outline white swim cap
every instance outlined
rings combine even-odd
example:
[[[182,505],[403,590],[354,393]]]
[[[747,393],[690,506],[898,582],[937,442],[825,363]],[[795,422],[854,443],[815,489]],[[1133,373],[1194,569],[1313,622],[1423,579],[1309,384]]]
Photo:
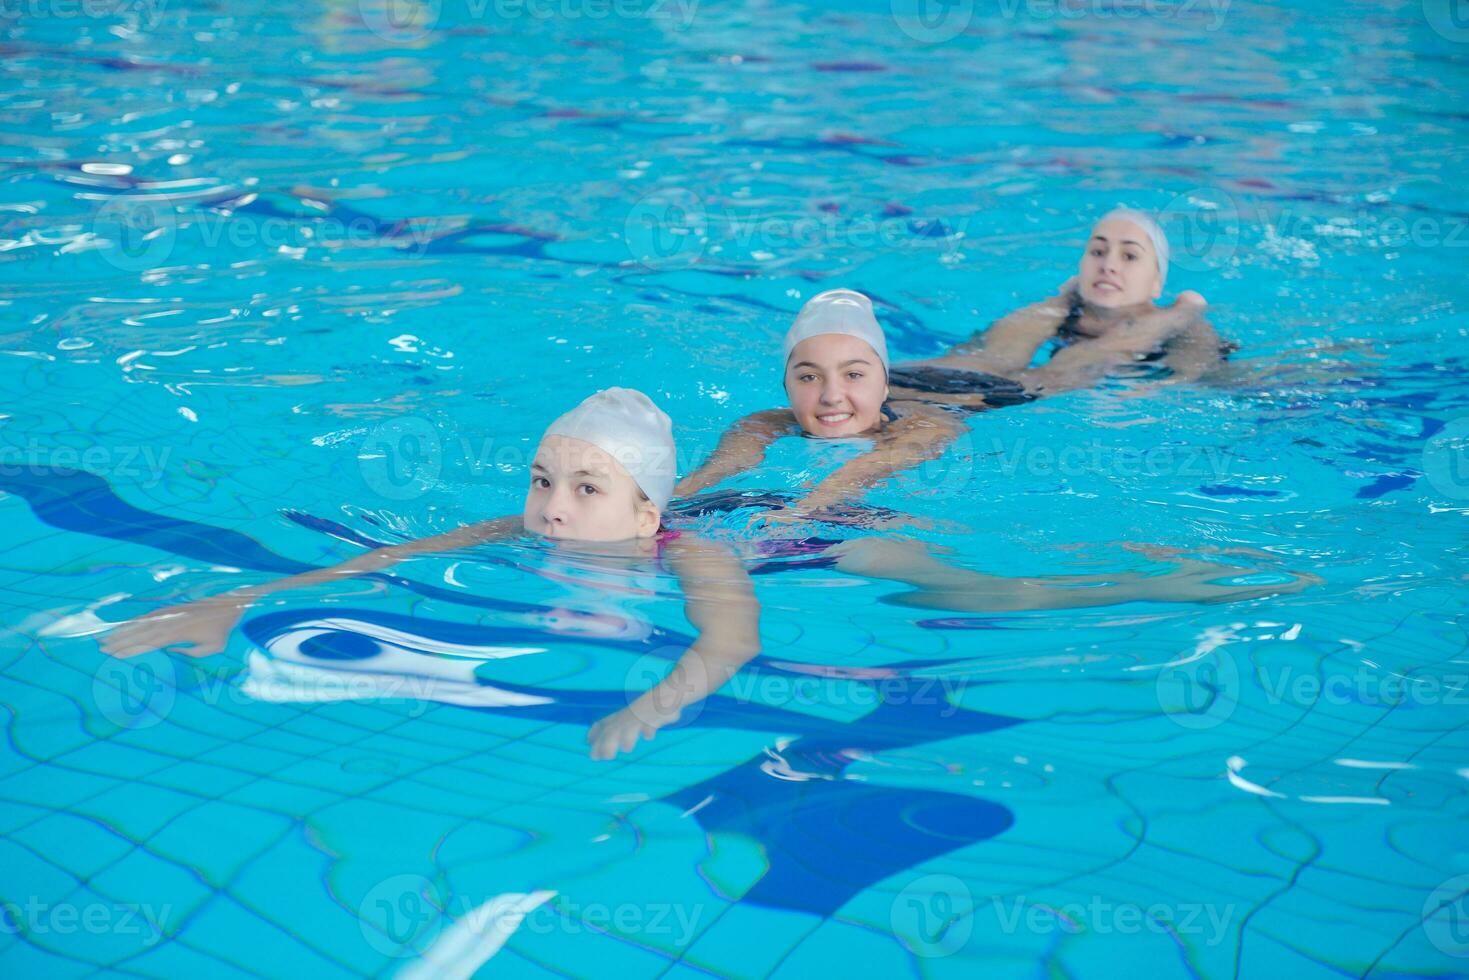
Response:
[[[665,509],[671,497],[676,475],[675,448],[670,418],[642,392],[614,386],[595,393],[552,423],[543,436],[562,436],[586,442],[605,452],[626,470],[642,491],[660,511]]]
[[[1154,219],[1146,213],[1125,206],[1115,208],[1103,216],[1097,223],[1111,219],[1125,220],[1138,226],[1144,231],[1150,240],[1156,256],[1160,288],[1166,284],[1169,265],[1170,249],[1166,234]]]
[[[818,294],[807,302],[798,315],[784,340],[784,355],[787,363],[796,345],[811,337],[826,334],[847,335],[863,341],[873,349],[887,373],[889,361],[884,333],[874,314],[871,301],[865,294],[849,289],[835,289]]]

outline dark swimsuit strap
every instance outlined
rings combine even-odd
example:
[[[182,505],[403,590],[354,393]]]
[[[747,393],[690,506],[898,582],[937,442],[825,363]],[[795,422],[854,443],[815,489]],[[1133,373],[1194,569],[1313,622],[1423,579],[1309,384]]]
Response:
[[[1067,315],[1055,332],[1055,337],[1066,341],[1074,340],[1081,336],[1078,329],[1079,322],[1083,312],[1083,303],[1078,293],[1072,293],[1071,302]]]

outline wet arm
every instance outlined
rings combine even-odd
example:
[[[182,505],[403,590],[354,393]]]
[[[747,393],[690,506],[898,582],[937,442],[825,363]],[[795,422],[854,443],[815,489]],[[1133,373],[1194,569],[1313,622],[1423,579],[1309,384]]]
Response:
[[[724,433],[713,453],[697,470],[680,481],[674,489],[674,497],[686,497],[699,493],[716,485],[729,477],[748,470],[758,465],[764,458],[769,445],[788,431],[794,423],[794,418],[788,409],[778,409],[754,413],[742,419]]]
[[[759,652],[759,609],[747,571],[728,550],[692,538],[682,537],[668,544],[666,554],[686,596],[685,614],[697,631],[696,638],[663,680],[631,702],[629,706],[595,723],[586,735],[594,759],[606,760],[633,749],[639,738],[653,739],[659,729],[678,720],[684,709],[705,699],[726,683],[739,669]]]
[[[1223,341],[1213,326],[1200,318],[1184,335],[1171,342],[1162,363],[1172,370],[1173,376],[1162,383],[1187,383],[1195,381],[1222,363],[1220,351]]]
[[[1040,346],[1053,336],[1068,314],[1071,300],[1069,296],[1059,296],[1050,300],[1028,306],[1005,317],[951,350],[949,356],[962,356],[971,361],[971,368],[1007,377],[1028,367]]]
[[[1177,302],[1115,326],[1101,337],[1083,340],[1061,350],[1044,365],[1017,373],[1012,377],[1033,393],[1049,395],[1091,386],[1117,369],[1136,363],[1137,357],[1171,343],[1203,322],[1199,305]]]
[[[953,415],[941,409],[914,408],[910,414],[892,423],[872,451],[849,461],[824,479],[795,506],[798,511],[804,513],[846,502],[898,472],[941,457],[947,449],[966,429]]]
[[[204,656],[221,651],[236,621],[253,603],[268,595],[297,588],[379,572],[413,555],[451,551],[516,534],[523,528],[520,517],[507,517],[465,526],[450,532],[402,544],[379,548],[337,565],[231,591],[178,606],[165,608],[115,626],[103,643],[103,651],[121,658],[172,645],[185,645],[183,652],[193,656]]]

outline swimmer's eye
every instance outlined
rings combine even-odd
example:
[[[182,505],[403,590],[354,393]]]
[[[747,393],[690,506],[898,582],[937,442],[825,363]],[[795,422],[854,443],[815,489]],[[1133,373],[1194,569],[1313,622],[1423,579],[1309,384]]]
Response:
[[[581,484],[578,489],[583,492],[584,495],[589,496],[594,495],[600,492],[598,488],[589,484]]]
[[[803,383],[807,383],[816,379],[816,375],[809,373],[797,376],[797,380]]]
[[[848,373],[848,377],[853,380],[859,380],[865,376],[862,372],[858,371],[853,371]]]
[[[1134,252],[1128,252],[1123,254],[1128,261],[1135,261],[1139,258],[1139,254]]]
[[[536,476],[532,478],[531,484],[534,489],[548,489],[550,485],[548,478]]]
[[[1090,250],[1092,255],[1099,257],[1104,254],[1104,250],[1100,247],[1094,247]]]

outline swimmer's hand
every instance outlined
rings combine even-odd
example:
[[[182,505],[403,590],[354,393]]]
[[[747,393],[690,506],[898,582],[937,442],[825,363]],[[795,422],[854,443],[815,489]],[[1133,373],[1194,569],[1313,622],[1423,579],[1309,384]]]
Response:
[[[614,759],[619,752],[627,753],[634,749],[640,737],[650,741],[656,736],[657,727],[639,717],[630,706],[595,722],[588,731],[586,739],[591,748],[590,757],[600,761]]]
[[[100,646],[103,652],[119,658],[127,658],[150,651],[175,647],[188,656],[203,657],[223,652],[231,633],[249,604],[247,600],[237,597],[220,596],[160,610],[115,626]]]
[[[1200,293],[1192,290],[1186,290],[1179,293],[1175,299],[1173,306],[1178,307],[1191,307],[1202,308],[1207,307],[1208,303]]]

